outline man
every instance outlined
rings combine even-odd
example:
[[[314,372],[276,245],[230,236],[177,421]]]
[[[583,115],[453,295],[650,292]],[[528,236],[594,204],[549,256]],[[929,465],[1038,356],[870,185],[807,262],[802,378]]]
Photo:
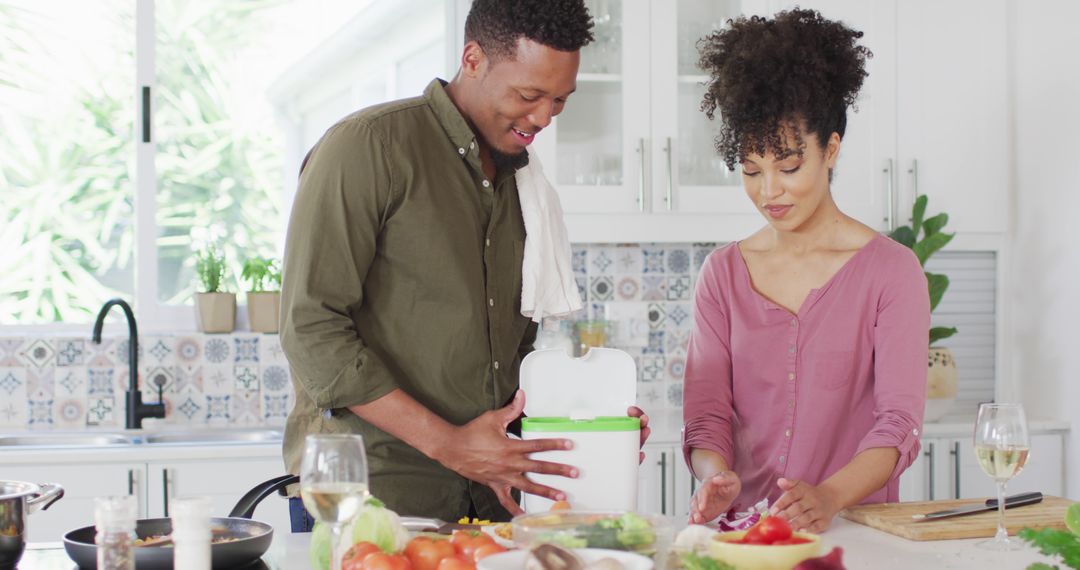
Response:
[[[519,441],[507,437],[507,426],[521,415],[525,396],[518,391],[518,366],[535,338],[536,325],[521,315],[522,260],[525,231],[513,173],[527,163],[526,145],[558,114],[575,87],[581,47],[592,41],[592,21],[581,0],[475,0],[466,21],[466,41],[458,74],[449,84],[435,79],[421,96],[361,110],[333,126],[306,157],[288,231],[282,302],[281,342],[291,364],[297,400],[287,424],[284,452],[289,472],[297,473],[306,433],[361,433],[366,441],[372,493],[400,513],[455,520],[465,514],[498,521],[520,512],[510,492],[515,489],[559,500],[565,497],[557,490],[528,481],[527,472],[577,476],[574,467],[528,459],[533,452],[570,448],[566,440]],[[296,498],[291,503],[294,513],[303,508]]]

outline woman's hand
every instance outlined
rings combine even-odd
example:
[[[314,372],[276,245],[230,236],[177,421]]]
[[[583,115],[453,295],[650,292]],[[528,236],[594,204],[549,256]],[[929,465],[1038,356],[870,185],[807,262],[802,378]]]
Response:
[[[776,484],[785,492],[770,509],[770,514],[780,517],[788,521],[793,530],[820,533],[827,529],[834,517],[842,508],[838,500],[823,485],[815,486],[793,479],[779,478]]]
[[[733,502],[738,496],[741,491],[741,481],[736,473],[732,471],[723,471],[703,481],[701,486],[695,493],[691,501],[689,523],[694,524],[704,524],[713,520],[729,510]]]

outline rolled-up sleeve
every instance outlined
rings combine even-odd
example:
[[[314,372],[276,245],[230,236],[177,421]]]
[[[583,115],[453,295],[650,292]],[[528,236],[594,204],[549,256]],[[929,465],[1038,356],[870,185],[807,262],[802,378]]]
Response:
[[[696,288],[694,312],[694,325],[688,347],[684,380],[684,413],[683,446],[684,457],[692,472],[691,451],[696,448],[718,452],[730,468],[734,469],[732,366],[730,348],[730,328],[728,318],[721,302],[716,266],[719,258],[713,253],[704,265]]]
[[[925,275],[914,254],[909,254],[885,276],[886,282],[879,299],[874,338],[874,426],[859,443],[857,453],[870,448],[897,448],[900,456],[890,480],[898,478],[916,459],[919,452],[926,393],[928,339],[930,323],[930,302]]]
[[[305,159],[287,233],[282,289],[280,340],[298,383],[318,408],[332,409],[367,403],[386,395],[398,386],[386,361],[361,338],[351,314],[364,302],[364,285],[391,199],[393,178],[382,140],[364,122],[355,119],[335,126]]]

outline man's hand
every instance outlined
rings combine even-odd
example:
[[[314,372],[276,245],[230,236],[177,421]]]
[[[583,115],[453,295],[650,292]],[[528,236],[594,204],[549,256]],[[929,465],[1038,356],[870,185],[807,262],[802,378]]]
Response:
[[[636,417],[640,418],[640,443],[639,447],[644,445],[651,433],[651,429],[648,427],[649,419],[643,410],[635,406],[628,407],[627,415],[631,417]],[[639,452],[639,464],[644,462],[645,457],[644,452]]]
[[[565,496],[561,491],[533,482],[526,477],[525,473],[541,473],[576,478],[579,470],[567,465],[530,459],[529,454],[545,451],[572,449],[572,441],[564,439],[515,440],[507,437],[507,426],[521,415],[525,401],[525,394],[519,389],[512,402],[504,408],[487,412],[463,426],[454,428],[442,447],[433,457],[446,467],[471,480],[487,485],[494,490],[501,504],[514,516],[523,512],[511,496],[511,489],[516,488],[524,492],[548,498],[554,501],[565,500]]]
[[[827,529],[834,517],[841,508],[831,493],[822,486],[814,486],[804,482],[792,479],[780,478],[776,484],[785,492],[770,509],[770,514],[782,517],[789,522],[793,530],[820,533]]]
[[[741,481],[735,471],[724,471],[705,480],[695,493],[691,501],[689,523],[694,524],[704,524],[710,522],[729,510],[733,502],[738,496],[741,491]]]

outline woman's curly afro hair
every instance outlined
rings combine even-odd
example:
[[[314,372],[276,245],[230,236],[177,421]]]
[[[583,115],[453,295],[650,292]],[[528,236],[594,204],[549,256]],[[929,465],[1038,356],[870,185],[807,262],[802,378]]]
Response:
[[[804,152],[805,144],[802,135],[803,129],[816,135],[823,148],[833,132],[844,135],[847,108],[853,104],[866,76],[865,62],[873,53],[855,42],[864,35],[836,21],[825,20],[816,10],[796,9],[779,13],[771,19],[755,16],[729,20],[726,28],[713,32],[697,43],[701,54],[699,64],[710,76],[701,109],[711,120],[719,109],[722,127],[715,141],[716,149],[731,170],[749,154],[773,153],[779,158]],[[781,134],[790,127],[797,143],[797,149],[788,149]]]
[[[517,40],[522,37],[561,51],[576,51],[593,41],[593,21],[583,0],[474,0],[465,22],[465,40],[477,42],[489,56],[496,59],[514,58]]]

